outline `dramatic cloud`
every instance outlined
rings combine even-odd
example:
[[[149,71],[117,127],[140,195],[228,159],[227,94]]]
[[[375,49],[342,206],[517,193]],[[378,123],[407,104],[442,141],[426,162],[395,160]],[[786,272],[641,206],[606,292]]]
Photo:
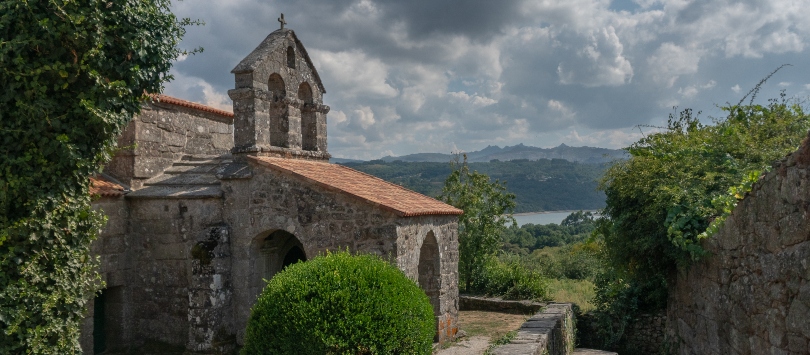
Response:
[[[641,136],[638,125],[660,125],[675,106],[705,111],[705,117],[722,114],[715,105],[736,102],[762,78],[783,63],[791,63],[764,86],[758,97],[764,100],[784,89],[788,95],[808,95],[810,79],[808,48],[810,7],[794,0],[567,0],[470,0],[462,2],[447,0],[304,0],[293,2],[273,0],[195,1],[175,2],[174,9],[179,16],[204,20],[206,26],[190,28],[182,46],[188,48],[203,47],[205,52],[179,60],[173,69],[176,80],[167,87],[168,94],[222,108],[230,106],[227,90],[233,87],[232,68],[279,25],[276,19],[281,12],[308,50],[326,88],[325,103],[333,107],[328,116],[329,149],[334,156],[369,159],[391,154],[480,149],[490,144],[511,145],[519,143],[547,147],[565,144],[613,147],[623,147]]]

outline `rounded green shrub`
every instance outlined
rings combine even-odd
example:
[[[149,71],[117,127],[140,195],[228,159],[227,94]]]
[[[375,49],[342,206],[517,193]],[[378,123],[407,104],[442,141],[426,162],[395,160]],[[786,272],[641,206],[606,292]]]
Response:
[[[374,255],[351,256],[348,252],[336,252],[319,256],[309,261],[291,265],[271,279],[254,306],[247,326],[243,354],[431,354],[435,329],[433,310],[428,298],[420,288],[393,265]]]

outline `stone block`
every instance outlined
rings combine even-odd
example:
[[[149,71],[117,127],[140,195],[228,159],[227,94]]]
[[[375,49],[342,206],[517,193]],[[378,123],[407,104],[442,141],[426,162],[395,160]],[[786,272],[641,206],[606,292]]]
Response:
[[[135,139],[140,142],[149,142],[160,143],[162,140],[162,132],[157,126],[152,124],[143,123],[136,125]]]
[[[187,142],[187,138],[185,133],[180,132],[168,131],[164,130],[162,133],[162,143],[168,146],[179,147],[184,147]]]

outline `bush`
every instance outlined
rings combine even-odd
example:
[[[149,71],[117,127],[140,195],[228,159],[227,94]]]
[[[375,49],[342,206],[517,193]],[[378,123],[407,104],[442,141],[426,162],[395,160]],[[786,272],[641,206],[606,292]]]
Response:
[[[527,265],[534,270],[538,271],[543,275],[549,278],[558,279],[587,280],[594,281],[602,265],[598,257],[595,243],[580,243],[558,247],[548,247],[536,250],[531,254],[525,257]]]
[[[431,354],[435,323],[432,307],[425,293],[399,270],[379,257],[368,255],[353,256],[345,251],[318,256],[310,261],[291,265],[271,279],[254,306],[248,322],[242,354]]]
[[[481,274],[477,275],[473,282],[473,288],[492,296],[501,296],[505,299],[530,299],[543,300],[547,298],[547,281],[542,277],[540,273],[526,267],[517,256],[509,255],[505,255],[503,260],[493,256],[487,259],[485,263]]]

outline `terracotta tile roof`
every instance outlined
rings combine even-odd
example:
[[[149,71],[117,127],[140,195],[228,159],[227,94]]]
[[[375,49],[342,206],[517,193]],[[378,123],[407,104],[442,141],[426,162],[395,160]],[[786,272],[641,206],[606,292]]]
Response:
[[[91,186],[90,187],[90,195],[97,195],[105,197],[119,197],[124,195],[125,188],[121,185],[111,181],[107,179],[100,175],[95,175],[97,176],[90,177]]]
[[[402,217],[429,215],[461,215],[463,211],[437,200],[375,177],[341,165],[319,162],[302,160],[251,156],[250,159],[259,164],[273,169],[291,173],[294,175],[328,188],[352,195],[367,202],[392,211]]]
[[[149,96],[158,102],[163,103],[170,104],[193,109],[215,114],[232,119],[235,115],[233,113],[228,111],[222,110],[201,104],[184,100],[170,96],[161,94],[150,94]]]

